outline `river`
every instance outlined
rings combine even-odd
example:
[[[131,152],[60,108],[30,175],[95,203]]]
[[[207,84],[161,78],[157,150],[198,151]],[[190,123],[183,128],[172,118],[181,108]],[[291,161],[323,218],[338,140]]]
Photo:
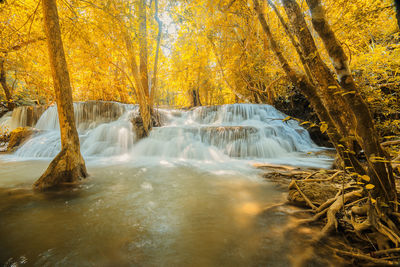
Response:
[[[305,130],[294,120],[282,122],[286,116],[268,105],[249,105],[245,104],[198,108],[190,111],[162,110],[163,127],[155,128],[149,138],[136,142],[129,119],[132,113],[137,112],[136,107],[114,103],[75,103],[75,113],[81,141],[81,147],[90,175],[79,187],[59,192],[33,193],[31,187],[60,149],[56,107],[51,107],[46,110],[35,125],[40,131],[13,154],[0,156],[0,264],[8,266],[291,266],[294,262],[293,249],[299,251],[302,247],[302,241],[288,238],[284,232],[291,219],[285,208],[267,209],[272,206],[285,200],[287,194],[270,182],[263,180],[252,164],[257,162],[328,168],[332,161],[329,157],[318,155],[318,151],[324,150],[313,143]],[[8,121],[3,117],[4,124],[11,123],[12,116],[8,113]]]

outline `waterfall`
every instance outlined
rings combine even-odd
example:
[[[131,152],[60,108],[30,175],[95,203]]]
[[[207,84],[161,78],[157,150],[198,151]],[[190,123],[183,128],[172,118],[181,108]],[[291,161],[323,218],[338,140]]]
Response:
[[[7,113],[0,118],[0,129],[3,131],[8,130],[6,131],[11,131],[19,127],[24,127],[26,126],[33,127],[41,116],[45,109],[45,106],[20,106],[22,107],[17,107],[11,112]]]
[[[232,158],[253,159],[278,158],[287,156],[292,153],[314,151],[319,149],[311,140],[307,131],[292,120],[285,122],[281,121],[287,116],[269,105],[239,104],[196,108],[190,111],[164,111],[168,117],[168,121],[165,126],[153,129],[149,137],[140,141],[135,148],[138,155],[199,159],[206,160],[225,160],[227,156]]]
[[[76,125],[80,139],[81,151],[84,156],[114,156],[126,153],[132,148],[134,140],[134,136],[129,118],[130,114],[135,107],[114,102],[98,101],[74,102],[74,112]],[[43,131],[29,140],[19,149],[15,153],[16,156],[34,158],[48,158],[56,156],[61,149],[58,115],[56,106],[51,106],[45,111],[36,124],[35,128]]]
[[[149,136],[137,142],[132,129],[131,118],[138,110],[137,106],[103,101],[74,102],[75,118],[81,144],[81,152],[85,158],[109,158],[115,156],[124,156],[131,159],[143,158],[180,159],[210,161],[225,161],[239,159],[273,162],[277,160],[289,163],[292,158],[305,162],[319,160],[307,155],[313,151],[318,151],[322,149],[313,143],[307,131],[298,124],[296,120],[282,121],[287,116],[269,105],[237,104],[207,107],[200,107],[190,110],[178,110],[158,109],[163,119],[163,127],[154,127]],[[35,126],[40,132],[34,136],[16,151],[14,155],[20,158],[53,158],[61,149],[57,109],[56,105],[47,109],[40,117]],[[323,158],[321,165],[327,164],[327,158]]]

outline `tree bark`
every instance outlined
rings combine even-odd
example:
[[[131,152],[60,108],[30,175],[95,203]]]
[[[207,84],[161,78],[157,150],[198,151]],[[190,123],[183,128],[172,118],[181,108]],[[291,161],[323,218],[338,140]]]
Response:
[[[9,87],[8,86],[6,78],[6,71],[4,66],[5,58],[4,58],[0,56],[0,84],[1,84],[4,91],[7,103],[8,110],[13,110],[14,106],[15,106],[12,97],[12,93]]]
[[[140,55],[139,53],[140,61],[140,76],[143,88],[144,91],[146,96],[149,97],[149,92],[148,71],[148,67],[147,34],[147,24],[146,19],[147,21],[146,8],[146,1],[144,0],[140,0],[139,5],[139,33],[138,37],[139,41],[139,45]]]
[[[151,129],[151,111],[148,98],[145,93],[145,89],[143,87],[141,78],[139,68],[136,61],[134,50],[130,35],[125,26],[126,25],[121,25],[121,32],[124,39],[128,55],[129,67],[134,78],[137,99],[139,106],[139,110],[143,125],[144,135],[147,136]]]
[[[345,103],[339,95],[332,93],[337,91],[340,86],[339,85],[326,64],[323,61],[319,53],[314,40],[309,30],[303,14],[300,8],[295,0],[282,0],[283,5],[293,29],[298,40],[305,59],[305,64],[309,68],[318,88],[318,92],[329,113],[333,119],[333,121],[341,135],[346,136],[350,129],[352,124],[356,121],[352,113],[347,113],[343,112],[343,107]]]
[[[352,153],[349,153],[345,143],[343,141],[343,135],[337,131],[334,121],[329,111],[325,106],[317,92],[318,90],[316,86],[311,82],[308,77],[302,74],[296,73],[284,56],[280,46],[273,36],[260,6],[258,0],[253,0],[255,10],[258,16],[261,25],[269,41],[271,49],[273,50],[284,71],[291,82],[298,87],[302,94],[306,97],[317,114],[321,122],[326,122],[328,126],[327,133],[332,143],[335,147],[339,155],[344,162],[345,166],[354,168],[355,171],[363,173],[363,169]],[[293,37],[291,41],[295,41]],[[302,53],[298,56],[302,57]],[[303,58],[302,62],[304,62]]]
[[[399,30],[400,30],[400,0],[394,0],[396,9],[396,17]]]
[[[85,163],[80,151],[80,146],[78,134],[75,124],[72,95],[72,91],[61,36],[56,0],[42,0],[44,19],[44,27],[47,39],[48,50],[51,69],[56,98],[60,126],[62,150],[53,160],[43,175],[34,183],[34,188],[40,190],[44,190],[68,184],[75,183],[82,178],[87,177],[87,173]]]
[[[331,28],[325,16],[325,12],[319,0],[306,0],[312,15],[312,23],[314,28],[317,32],[322,40],[327,51],[331,59],[341,87],[344,90],[343,97],[347,104],[351,109],[357,119],[353,127],[355,137],[365,152],[369,166],[369,174],[371,177],[371,181],[375,186],[375,196],[385,196],[387,201],[393,201],[396,197],[395,183],[389,158],[380,145],[378,135],[369,109],[365,102],[362,98],[356,85],[349,67],[348,60],[343,48]],[[384,158],[387,162],[376,161],[375,158]]]
[[[155,14],[154,16],[156,21],[158,25],[158,30],[157,41],[155,58],[154,62],[153,75],[151,82],[150,101],[150,105],[153,106],[155,93],[157,86],[157,79],[158,63],[159,53],[161,40],[162,34],[162,21],[159,19],[158,14],[158,0],[154,0],[155,6]]]

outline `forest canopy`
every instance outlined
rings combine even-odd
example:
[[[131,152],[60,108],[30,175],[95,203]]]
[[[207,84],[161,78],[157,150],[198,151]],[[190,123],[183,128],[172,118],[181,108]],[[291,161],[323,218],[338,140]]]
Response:
[[[331,249],[339,255],[377,264],[398,264],[399,256],[385,257],[400,252],[399,176],[400,172],[400,3],[392,0],[198,0],[2,0],[0,4],[0,152],[0,174],[5,172],[9,183],[15,183],[13,172],[3,171],[11,164],[32,164],[35,168],[34,175],[29,174],[29,193],[36,196],[57,193],[83,192],[92,190],[84,185],[102,181],[84,178],[104,174],[110,184],[121,179],[135,183],[147,175],[152,179],[134,187],[127,185],[121,195],[115,193],[121,187],[111,185],[104,191],[118,197],[132,194],[131,188],[153,192],[153,183],[161,176],[164,184],[181,177],[169,171],[188,169],[184,179],[194,179],[189,191],[200,189],[197,182],[221,175],[229,186],[229,199],[247,198],[245,203],[235,211],[240,217],[253,216],[257,219],[286,205],[293,204],[308,208],[284,215],[304,217],[288,228],[299,230],[304,225],[323,221],[325,225],[310,238],[311,250],[329,239],[335,231],[341,233],[347,244],[337,243]],[[231,187],[236,176],[266,179],[286,185],[288,202],[263,209],[263,205],[247,199],[251,194],[239,192],[246,186]],[[40,164],[32,159],[52,160],[44,172]],[[117,171],[106,174],[98,167],[108,164]],[[161,190],[167,194],[173,194],[183,180],[179,180],[171,190]],[[256,167],[265,173],[253,177]],[[13,194],[4,189],[4,196],[12,198]],[[176,206],[181,207],[182,201],[178,196]],[[33,184],[38,172],[43,173]],[[219,188],[213,181],[212,188]]]
[[[250,1],[236,0],[166,1],[160,0],[158,4],[159,18],[162,22],[161,50],[159,54],[157,86],[154,99],[156,106],[188,107],[193,105],[193,91],[198,91],[199,102],[204,105],[222,104],[239,102],[272,103],[278,98],[286,98],[293,93],[293,87],[286,77],[269,46]],[[135,103],[134,79],[129,69],[128,57],[118,24],[122,21],[129,30],[134,50],[139,51],[139,28],[138,1],[122,1],[73,0],[59,1],[58,6],[62,33],[75,101],[92,100],[106,100]],[[350,58],[350,66],[366,100],[374,111],[379,113],[378,120],[397,113],[399,76],[396,72],[400,63],[399,35],[393,2],[388,0],[368,1],[339,1],[323,0],[330,24]],[[0,5],[1,35],[0,47],[1,65],[5,78],[5,83],[14,102],[22,104],[33,101],[43,104],[54,102],[54,98],[48,62],[46,55],[47,51],[42,22],[43,18],[39,1],[7,0]],[[263,9],[274,36],[278,39],[287,58],[300,70],[302,66],[293,46],[273,10],[265,2]],[[154,1],[146,1],[146,7],[148,68],[150,77],[152,76],[157,44],[158,25],[155,15]],[[311,25],[310,13],[305,12],[305,18],[316,38],[318,48],[325,61],[329,63],[329,58]],[[400,124],[396,118],[390,125],[381,125],[388,133]],[[0,95],[4,102],[8,97],[2,89]],[[277,8],[284,14],[283,8],[277,0]],[[304,2],[301,7],[305,11],[309,8]],[[137,61],[140,53],[136,53]]]

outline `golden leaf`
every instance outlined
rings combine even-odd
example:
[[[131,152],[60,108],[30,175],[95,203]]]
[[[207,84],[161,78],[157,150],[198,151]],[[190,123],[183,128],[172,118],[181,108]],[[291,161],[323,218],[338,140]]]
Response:
[[[376,187],[372,184],[368,184],[364,187],[368,190],[370,190],[374,188]]]
[[[368,182],[370,181],[370,177],[367,175],[363,175],[362,174],[361,179]]]

